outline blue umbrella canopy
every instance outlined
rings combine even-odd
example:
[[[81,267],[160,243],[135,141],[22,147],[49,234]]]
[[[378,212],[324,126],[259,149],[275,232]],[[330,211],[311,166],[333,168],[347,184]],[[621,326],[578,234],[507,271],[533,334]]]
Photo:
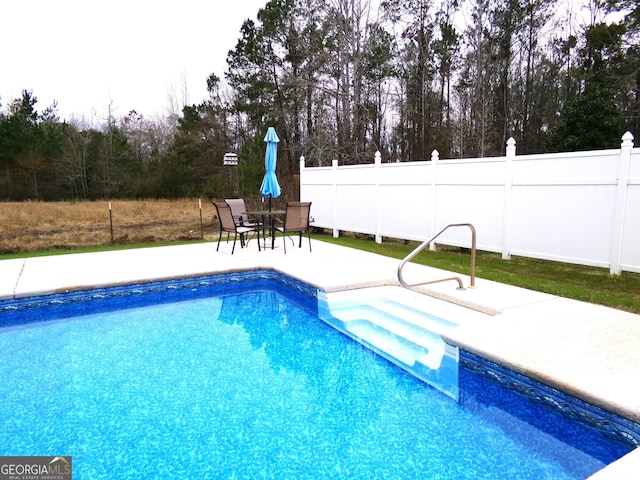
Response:
[[[260,190],[261,194],[266,197],[273,198],[277,198],[282,193],[275,173],[277,160],[277,148],[279,139],[273,127],[269,127],[264,140],[266,142],[265,169],[266,170]]]

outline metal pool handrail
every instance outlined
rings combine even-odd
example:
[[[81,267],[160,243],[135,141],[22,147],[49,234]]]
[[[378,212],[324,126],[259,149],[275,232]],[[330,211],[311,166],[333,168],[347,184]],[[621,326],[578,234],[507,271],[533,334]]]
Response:
[[[474,226],[469,223],[463,223],[459,224],[449,224],[432,237],[425,241],[404,258],[398,268],[398,279],[402,286],[406,288],[452,280],[456,280],[459,286],[457,290],[465,290],[461,279],[457,276],[449,277],[413,284],[409,284],[403,279],[402,271],[404,266],[427,246],[445,231],[451,227],[469,227],[471,231],[472,235],[471,264],[470,288],[475,288],[475,266],[476,244],[476,231]]]

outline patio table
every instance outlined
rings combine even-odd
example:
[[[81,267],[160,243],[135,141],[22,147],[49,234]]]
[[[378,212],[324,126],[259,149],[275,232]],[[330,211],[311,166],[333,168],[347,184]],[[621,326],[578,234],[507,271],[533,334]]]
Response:
[[[269,226],[271,238],[271,249],[274,250],[275,240],[275,228],[274,221],[276,217],[282,216],[286,214],[286,210],[258,210],[256,211],[246,211],[247,215],[254,216],[258,216],[262,217],[263,229],[263,236],[264,248],[266,248],[266,241],[264,233],[264,226],[266,223],[265,219],[269,218]]]

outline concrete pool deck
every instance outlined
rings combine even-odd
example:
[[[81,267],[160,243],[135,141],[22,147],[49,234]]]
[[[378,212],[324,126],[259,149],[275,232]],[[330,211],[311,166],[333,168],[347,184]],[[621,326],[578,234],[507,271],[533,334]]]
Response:
[[[523,289],[476,278],[476,287],[458,291],[455,282],[450,281],[419,288],[424,293],[487,313],[483,322],[464,323],[447,336],[447,341],[466,350],[640,424],[640,315]],[[281,272],[328,292],[382,285],[398,285],[397,274],[399,260],[312,240],[313,252],[309,252],[307,240],[303,240],[302,248],[288,247],[285,256],[279,239],[279,248],[258,252],[255,240],[243,249],[236,243],[235,255],[231,255],[231,243],[222,243],[217,253],[215,242],[166,247],[5,260],[0,261],[0,300],[81,289],[262,268]],[[637,449],[595,475],[598,480],[632,478],[640,471],[640,449]],[[450,272],[408,263],[404,277],[411,283],[452,276]],[[470,277],[460,275],[466,287]]]

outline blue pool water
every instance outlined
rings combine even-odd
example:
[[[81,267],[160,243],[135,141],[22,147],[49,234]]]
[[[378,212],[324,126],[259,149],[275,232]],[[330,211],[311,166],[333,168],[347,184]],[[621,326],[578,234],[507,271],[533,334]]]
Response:
[[[533,426],[541,413],[525,401],[508,399],[509,408],[502,409],[499,398],[510,396],[471,371],[465,373],[460,404],[436,391],[317,319],[314,300],[302,289],[268,278],[236,281],[231,277],[223,284],[198,280],[52,297],[29,304],[8,301],[0,312],[0,455],[73,455],[74,478],[312,478],[569,479],[584,478],[632,449],[628,446],[611,443],[550,413],[543,423]],[[521,411],[532,417],[529,422],[515,415]],[[548,424],[561,432],[548,432]]]

